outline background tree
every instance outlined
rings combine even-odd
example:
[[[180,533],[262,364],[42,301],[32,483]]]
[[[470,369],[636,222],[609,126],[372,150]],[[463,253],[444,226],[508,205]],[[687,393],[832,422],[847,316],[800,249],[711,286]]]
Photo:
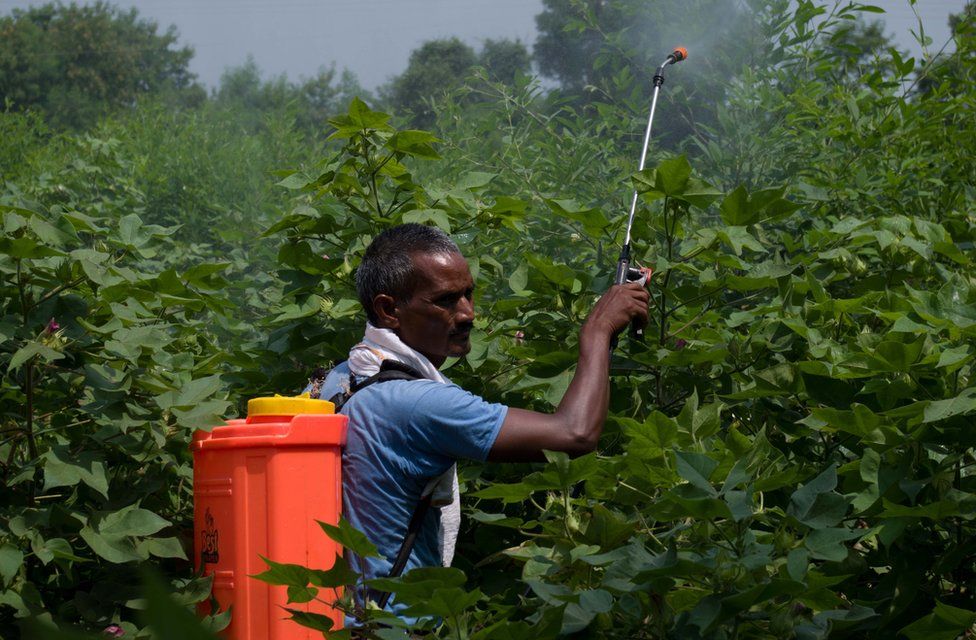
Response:
[[[544,75],[558,80],[565,90],[578,91],[588,84],[593,84],[597,72],[594,63],[604,44],[606,32],[620,32],[625,26],[625,17],[619,3],[610,3],[599,0],[586,1],[576,0],[543,0],[544,11],[535,17],[538,34],[533,50],[536,63],[540,72]]]
[[[531,67],[531,60],[527,49],[522,43],[505,39],[486,41],[477,55],[473,48],[456,38],[428,41],[412,52],[407,68],[385,91],[387,100],[395,110],[409,116],[412,126],[430,128],[435,120],[435,101],[463,85],[476,66],[484,67],[489,80],[512,84],[518,75],[527,73]],[[467,102],[475,98],[469,96]]]
[[[485,68],[490,80],[512,85],[520,74],[528,74],[531,69],[531,57],[525,45],[521,42],[504,39],[496,40],[489,39],[484,42],[478,58],[478,64]]]
[[[940,54],[930,72],[919,76],[916,83],[920,93],[932,93],[940,86],[944,86],[956,94],[968,90],[974,81],[971,62],[976,55],[976,2],[970,0],[960,13],[950,15],[948,22],[956,50],[948,54]]]
[[[214,92],[213,99],[215,106],[235,112],[235,117],[243,117],[243,122],[251,132],[266,123],[267,116],[273,112],[287,113],[294,119],[297,128],[308,135],[320,137],[329,131],[326,119],[341,109],[355,96],[369,97],[368,92],[360,86],[354,73],[344,70],[338,75],[335,66],[321,68],[314,76],[294,82],[289,80],[284,74],[266,80],[250,55],[243,65],[225,70],[221,77],[218,89]]]
[[[389,88],[388,97],[389,101],[398,108],[409,112],[412,124],[422,127],[429,127],[434,121],[434,112],[430,103],[435,98],[460,85],[462,80],[476,63],[477,58],[473,49],[456,37],[428,41],[412,52],[406,70],[392,82]]]
[[[168,91],[177,93],[184,99],[200,102],[203,94],[188,66],[193,53],[190,47],[177,47],[177,31],[172,26],[161,34],[155,22],[140,18],[136,9],[125,11],[103,2],[87,5],[51,3],[23,10],[19,9],[0,19],[0,101],[8,101],[17,108],[39,108],[56,124],[77,128],[90,123],[98,116],[120,107],[130,107],[141,96]]]

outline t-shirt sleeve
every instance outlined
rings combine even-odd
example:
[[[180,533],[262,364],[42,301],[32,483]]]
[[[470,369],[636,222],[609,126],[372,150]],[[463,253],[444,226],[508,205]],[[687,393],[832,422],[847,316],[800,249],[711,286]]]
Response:
[[[493,445],[507,413],[507,406],[489,402],[452,384],[427,383],[424,390],[418,396],[412,412],[412,423],[417,439],[415,444],[417,448],[456,459],[462,458],[484,461]]]

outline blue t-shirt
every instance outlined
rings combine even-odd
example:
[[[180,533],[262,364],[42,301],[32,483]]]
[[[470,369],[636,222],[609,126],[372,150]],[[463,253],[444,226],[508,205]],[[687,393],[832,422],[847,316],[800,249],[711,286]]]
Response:
[[[389,573],[423,489],[432,478],[442,474],[458,459],[485,460],[496,438],[507,412],[505,405],[490,403],[454,385],[425,380],[396,380],[373,384],[355,393],[341,411],[349,417],[347,443],[342,454],[343,516],[374,543],[383,557],[363,559],[350,555],[351,566],[366,578],[386,577]],[[403,573],[417,567],[441,565],[438,539],[440,510],[432,507],[428,512]],[[319,397],[326,400],[348,388],[350,371],[346,362],[332,370],[322,385]]]

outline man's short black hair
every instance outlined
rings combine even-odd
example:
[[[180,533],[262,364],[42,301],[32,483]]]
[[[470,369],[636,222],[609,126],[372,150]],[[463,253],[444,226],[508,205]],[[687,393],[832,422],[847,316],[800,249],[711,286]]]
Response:
[[[371,323],[378,324],[378,319],[373,308],[373,301],[378,294],[390,295],[398,302],[409,300],[413,289],[414,266],[411,255],[415,253],[436,254],[461,254],[460,249],[448,235],[438,228],[414,223],[407,223],[386,230],[377,235],[367,248],[361,263],[356,272],[356,285],[359,298]]]

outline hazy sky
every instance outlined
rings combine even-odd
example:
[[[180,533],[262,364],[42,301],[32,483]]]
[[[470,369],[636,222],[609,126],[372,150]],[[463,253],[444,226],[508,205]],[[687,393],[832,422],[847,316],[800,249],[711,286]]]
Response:
[[[542,0],[116,0],[117,6],[137,8],[142,16],[156,20],[162,28],[175,23],[183,42],[196,50],[191,67],[206,84],[214,87],[225,67],[241,65],[250,53],[266,76],[286,73],[291,79],[313,75],[319,67],[335,63],[338,68],[348,68],[357,75],[362,85],[371,89],[403,71],[410,52],[425,40],[456,35],[477,48],[486,38],[516,38],[530,47],[535,38],[534,16],[541,11]],[[909,31],[918,27],[909,0],[862,0],[885,9],[886,30],[915,55],[920,51]],[[926,33],[934,39],[932,51],[937,51],[948,37],[947,16],[962,9],[965,0],[917,0],[916,9],[924,21]],[[43,4],[43,0],[0,0],[0,12],[5,13],[16,7]]]

